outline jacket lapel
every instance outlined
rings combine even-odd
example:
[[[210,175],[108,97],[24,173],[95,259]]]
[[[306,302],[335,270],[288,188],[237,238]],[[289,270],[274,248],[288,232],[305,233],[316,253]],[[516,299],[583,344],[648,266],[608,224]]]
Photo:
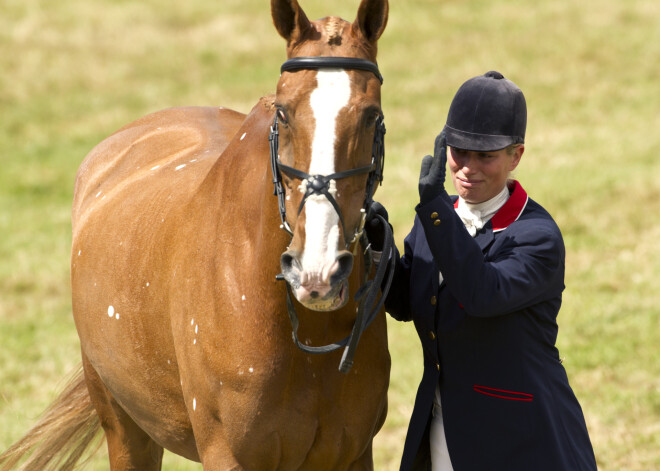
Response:
[[[519,182],[514,180],[509,187],[511,195],[507,201],[498,211],[475,236],[474,239],[479,245],[484,254],[495,239],[494,234],[503,230],[518,219],[526,207],[528,200],[528,195]],[[458,199],[454,197],[454,207],[458,206]]]
[[[494,234],[492,224],[490,221],[475,235],[474,239],[479,245],[481,249],[485,254],[488,248],[494,240]]]

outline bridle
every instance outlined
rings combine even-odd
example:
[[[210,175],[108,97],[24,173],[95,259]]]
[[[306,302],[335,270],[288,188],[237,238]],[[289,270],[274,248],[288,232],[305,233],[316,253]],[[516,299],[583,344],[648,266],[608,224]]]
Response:
[[[344,241],[347,249],[359,239],[365,255],[365,281],[354,297],[359,301],[357,316],[351,334],[339,342],[318,347],[304,345],[299,340],[297,334],[299,322],[291,297],[290,288],[287,282],[287,307],[292,326],[294,343],[303,351],[315,354],[327,353],[345,347],[339,370],[344,373],[348,372],[352,366],[355,349],[362,333],[373,320],[382,307],[393,276],[393,257],[389,257],[393,244],[393,236],[388,222],[378,215],[385,230],[383,253],[389,260],[378,265],[374,279],[366,280],[372,264],[371,250],[364,229],[367,212],[373,201],[372,197],[377,184],[381,184],[383,179],[385,126],[383,115],[379,115],[376,121],[372,149],[372,161],[370,165],[347,170],[327,175],[311,175],[298,169],[282,164],[278,156],[279,146],[278,112],[275,116],[269,137],[271,170],[273,175],[274,194],[277,195],[281,222],[281,227],[293,237],[293,232],[286,218],[286,199],[285,188],[282,182],[282,173],[305,182],[305,192],[298,209],[299,216],[307,200],[311,195],[322,195],[329,201],[338,214],[344,233]],[[352,237],[348,233],[341,210],[330,190],[330,181],[364,174],[368,173],[361,222]],[[383,78],[376,64],[365,59],[345,57],[297,57],[285,61],[281,67],[281,72],[308,69],[341,69],[362,70],[372,72],[383,84]],[[382,289],[382,297],[376,302],[379,288]],[[280,273],[276,278],[284,281],[284,276]],[[387,271],[386,283],[381,287]]]
[[[376,121],[372,151],[372,161],[370,165],[335,173],[328,175],[312,175],[281,163],[278,153],[279,140],[278,114],[276,113],[269,137],[273,182],[278,200],[281,222],[281,227],[293,237],[293,232],[286,218],[285,193],[281,175],[283,173],[306,182],[306,189],[298,210],[299,216],[309,196],[316,195],[322,195],[326,197],[338,214],[344,233],[344,240],[347,248],[358,239],[363,230],[364,216],[359,227],[353,237],[348,236],[342,213],[335,199],[329,191],[330,181],[368,173],[366,189],[366,196],[363,207],[365,216],[368,208],[371,203],[376,184],[382,183],[383,177],[384,155],[384,140],[385,128],[383,114],[379,115]],[[382,85],[383,79],[376,64],[365,59],[342,57],[300,57],[286,60],[281,67],[281,72],[305,69],[338,68],[365,70],[374,73]]]

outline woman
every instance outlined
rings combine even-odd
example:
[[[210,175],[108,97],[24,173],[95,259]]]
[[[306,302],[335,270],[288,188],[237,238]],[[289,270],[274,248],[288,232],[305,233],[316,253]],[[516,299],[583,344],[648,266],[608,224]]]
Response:
[[[461,471],[494,470],[520,471],[596,470],[596,463],[580,405],[572,391],[555,345],[558,328],[556,321],[564,287],[564,247],[562,234],[550,215],[537,203],[528,197],[521,184],[508,178],[523,156],[526,124],[526,103],[520,88],[497,72],[489,72],[463,83],[451,104],[445,128],[436,140],[434,155],[423,158],[419,184],[420,199],[413,228],[405,240],[405,254],[397,259],[393,284],[386,301],[387,312],[400,321],[413,320],[423,347],[424,369],[408,431],[400,469],[405,470]],[[382,246],[382,226],[373,216],[366,227],[375,249]],[[446,163],[458,196],[450,197],[444,189]],[[386,216],[385,208],[375,203],[370,212]]]

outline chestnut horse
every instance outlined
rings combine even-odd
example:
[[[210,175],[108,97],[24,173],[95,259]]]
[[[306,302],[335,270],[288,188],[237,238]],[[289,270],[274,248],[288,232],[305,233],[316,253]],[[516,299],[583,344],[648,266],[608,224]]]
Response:
[[[203,465],[204,470],[372,470],[372,441],[386,417],[390,362],[384,312],[377,302],[373,316],[356,313],[370,267],[362,245],[364,213],[380,176],[379,134],[383,132],[380,93],[382,79],[375,64],[377,42],[387,23],[388,0],[362,0],[354,23],[332,17],[310,22],[296,0],[270,0],[275,29],[287,41],[287,57],[274,95],[262,98],[247,115],[223,108],[177,108],[150,114],[118,130],[91,151],[78,171],[73,207],[72,285],[74,317],[81,344],[83,371],[55,403],[44,420],[1,458],[7,467],[16,463],[35,442],[49,436],[29,459],[29,469],[70,469],[101,426],[106,435],[111,470],[159,470],[164,448]],[[346,345],[340,372],[341,350],[316,355]]]

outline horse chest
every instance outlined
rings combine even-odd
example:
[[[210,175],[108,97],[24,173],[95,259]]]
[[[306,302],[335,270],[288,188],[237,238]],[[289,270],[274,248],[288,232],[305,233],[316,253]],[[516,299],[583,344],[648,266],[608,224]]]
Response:
[[[289,387],[282,387],[275,382],[249,385],[243,390],[224,392],[220,405],[219,417],[231,448],[240,462],[248,469],[346,469],[360,454],[369,441],[377,418],[383,413],[384,403],[359,404],[349,399],[336,401],[338,397],[345,398],[348,392],[332,383],[318,384],[312,382],[306,387],[301,385],[293,390]],[[259,451],[255,452],[255,443],[259,444]],[[352,392],[351,397],[358,396]]]

